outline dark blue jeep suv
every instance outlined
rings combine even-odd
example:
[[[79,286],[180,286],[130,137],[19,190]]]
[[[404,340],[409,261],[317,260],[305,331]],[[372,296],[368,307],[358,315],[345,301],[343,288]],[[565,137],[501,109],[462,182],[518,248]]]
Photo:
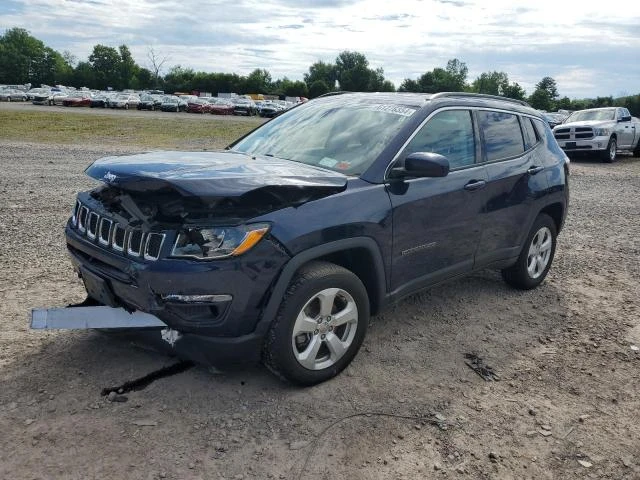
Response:
[[[504,279],[518,289],[532,289],[545,280],[568,207],[568,162],[542,115],[523,102],[492,96],[457,93],[423,94],[346,93],[325,96],[305,103],[267,122],[220,152],[158,152],[100,159],[87,168],[87,174],[104,182],[102,187],[80,194],[66,229],[67,249],[91,299],[100,304],[153,314],[167,326],[159,332],[178,354],[204,363],[261,360],[275,373],[294,383],[311,385],[333,377],[348,365],[362,344],[371,316],[387,305],[422,289],[485,267],[501,268]]]

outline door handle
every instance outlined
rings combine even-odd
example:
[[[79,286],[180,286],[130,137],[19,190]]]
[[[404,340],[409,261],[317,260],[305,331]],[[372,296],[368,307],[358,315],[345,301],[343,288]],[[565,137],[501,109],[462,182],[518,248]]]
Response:
[[[544,170],[544,167],[540,166],[531,166],[527,171],[530,175],[534,175]]]
[[[486,186],[486,182],[483,180],[470,180],[464,187],[465,190],[473,191],[476,190],[483,188]]]

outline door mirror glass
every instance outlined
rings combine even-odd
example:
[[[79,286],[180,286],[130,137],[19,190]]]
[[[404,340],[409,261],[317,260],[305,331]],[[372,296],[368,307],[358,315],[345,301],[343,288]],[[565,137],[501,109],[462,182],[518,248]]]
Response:
[[[618,120],[621,122],[631,121],[631,116],[623,116]]]

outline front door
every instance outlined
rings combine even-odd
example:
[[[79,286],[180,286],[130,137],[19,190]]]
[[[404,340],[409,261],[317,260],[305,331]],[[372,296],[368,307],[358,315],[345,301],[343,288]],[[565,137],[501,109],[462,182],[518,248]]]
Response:
[[[420,127],[399,157],[401,159],[414,152],[436,152],[449,158],[451,172],[445,177],[391,181],[387,186],[393,209],[393,259],[391,279],[393,294],[402,295],[452,276],[468,272],[473,268],[475,252],[481,235],[481,219],[485,201],[484,189],[487,179],[485,167],[476,164],[476,141],[472,115],[469,110],[452,109],[438,111]]]

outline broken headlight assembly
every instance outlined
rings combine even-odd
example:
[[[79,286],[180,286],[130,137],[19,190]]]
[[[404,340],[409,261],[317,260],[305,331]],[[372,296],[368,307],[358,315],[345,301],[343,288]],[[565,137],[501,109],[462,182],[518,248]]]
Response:
[[[269,224],[263,223],[252,224],[232,227],[201,227],[185,228],[179,231],[171,256],[175,258],[193,258],[203,260],[211,260],[241,255],[255,246],[269,230]]]

